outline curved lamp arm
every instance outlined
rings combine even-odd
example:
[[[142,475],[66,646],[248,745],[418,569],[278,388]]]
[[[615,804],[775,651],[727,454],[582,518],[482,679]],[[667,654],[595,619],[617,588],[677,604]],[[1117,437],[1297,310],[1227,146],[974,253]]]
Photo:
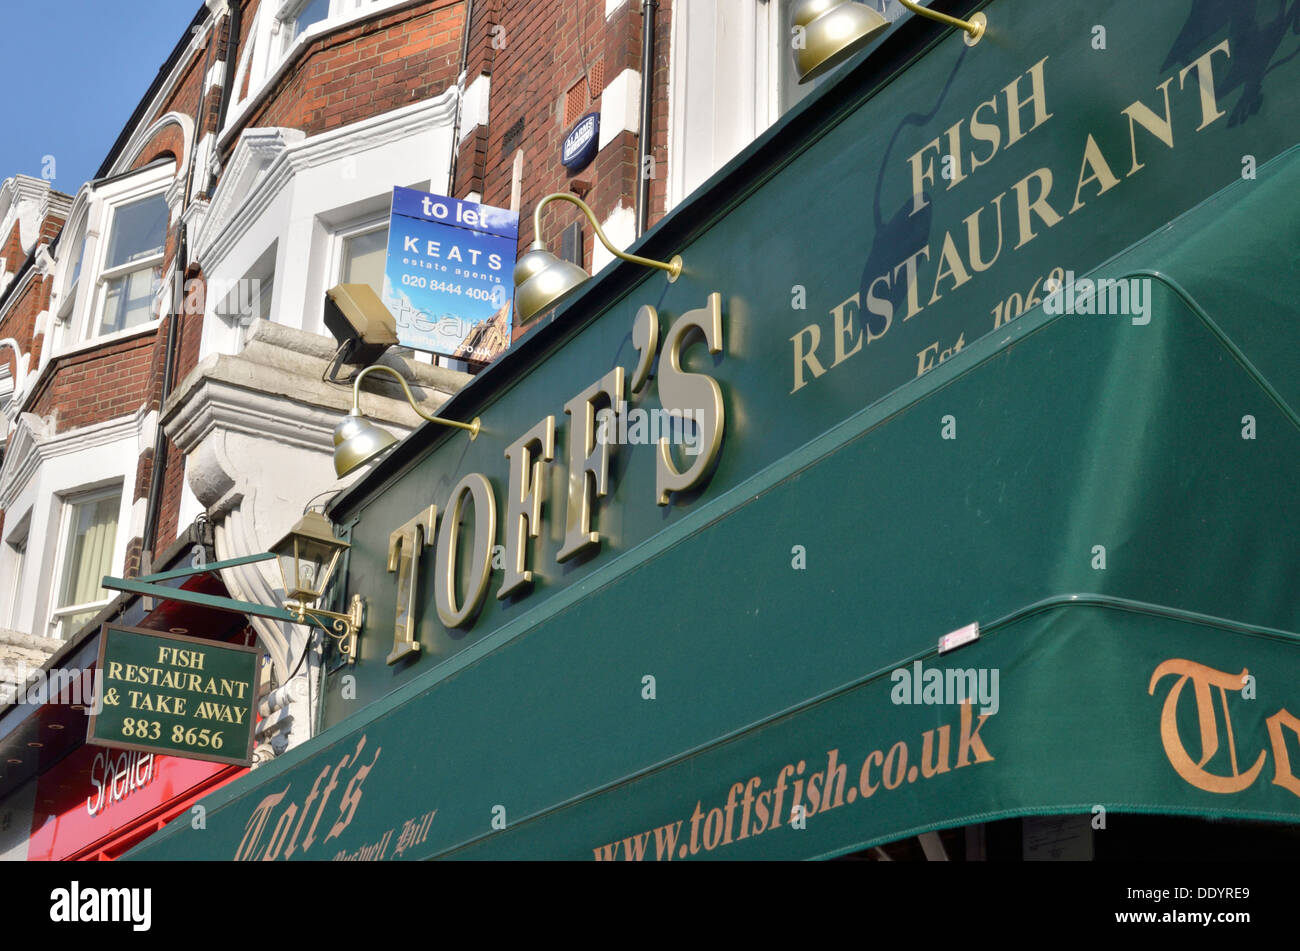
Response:
[[[389,374],[399,382],[411,407],[419,416],[427,421],[470,431],[470,438],[474,439],[480,431],[480,420],[477,416],[470,424],[425,414],[418,406],[404,377],[393,368],[380,364],[375,364],[361,371],[354,380],[353,413],[359,414],[359,397],[361,381],[369,374],[377,371]]]
[[[969,22],[927,8],[912,0],[899,0],[900,4],[917,15],[945,23],[963,30],[968,35],[967,44],[972,45],[981,38],[987,27],[987,19],[980,13],[975,14]]]
[[[666,263],[635,255],[628,254],[618,249],[609,241],[598,222],[591,208],[581,199],[574,195],[566,193],[553,193],[547,195],[538,202],[534,212],[534,248],[544,249],[545,245],[541,240],[541,212],[548,203],[557,200],[567,201],[577,205],[591,223],[598,238],[607,250],[620,259],[641,265],[661,269],[668,272],[670,282],[674,282],[682,272],[683,263],[680,255],[675,255],[670,262]]]

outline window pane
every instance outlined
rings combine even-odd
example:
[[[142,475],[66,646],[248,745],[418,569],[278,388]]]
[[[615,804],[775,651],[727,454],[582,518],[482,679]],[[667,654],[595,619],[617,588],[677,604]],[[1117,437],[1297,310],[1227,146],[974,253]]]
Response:
[[[376,230],[353,236],[344,240],[342,272],[340,278],[340,283],[360,283],[369,284],[382,298],[384,274],[388,239],[388,227],[383,227]]]
[[[161,279],[161,268],[156,266],[144,268],[115,278],[109,282],[106,294],[103,316],[98,333],[103,335],[119,331],[145,323],[152,319],[152,308],[153,300]]]
[[[296,38],[310,26],[326,18],[329,12],[329,0],[310,0],[302,9],[294,20],[290,41]]]
[[[22,590],[23,576],[27,543],[25,539],[11,543],[10,565],[11,564],[12,577],[8,592],[9,600],[8,622],[9,626],[13,626],[17,620],[19,595]]]
[[[86,240],[84,236],[77,246],[74,253],[73,266],[68,286],[70,289],[75,287],[79,279],[85,247]]]
[[[116,494],[71,505],[58,604],[59,608],[90,603],[107,599],[108,595],[100,585],[102,577],[109,572],[115,539],[120,496]]]
[[[113,268],[162,253],[164,245],[169,212],[163,195],[156,195],[119,207],[114,213],[106,268]]]

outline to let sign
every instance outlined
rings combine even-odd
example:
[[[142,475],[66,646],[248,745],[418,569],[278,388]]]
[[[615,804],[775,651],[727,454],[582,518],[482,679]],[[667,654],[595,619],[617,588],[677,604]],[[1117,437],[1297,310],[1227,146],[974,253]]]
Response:
[[[102,673],[101,692],[90,720],[87,743],[248,766],[252,760],[254,708],[261,650],[150,630],[105,625],[102,631],[98,670]]]

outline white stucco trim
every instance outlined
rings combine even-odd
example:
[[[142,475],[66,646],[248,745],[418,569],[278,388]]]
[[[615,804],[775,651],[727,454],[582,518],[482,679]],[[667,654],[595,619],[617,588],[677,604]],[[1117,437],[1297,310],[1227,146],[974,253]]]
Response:
[[[612,244],[622,250],[630,246],[636,237],[636,215],[634,209],[620,203],[602,223],[602,228]],[[592,249],[592,273],[596,274],[611,262],[615,260],[615,256],[606,249],[598,240]]]
[[[640,71],[625,69],[607,84],[601,95],[599,143],[598,148],[603,149],[624,131],[638,133],[640,120]]]
[[[486,126],[489,122],[490,75],[485,73],[476,77],[466,88],[462,101],[460,130],[458,144],[462,143],[479,125]]]

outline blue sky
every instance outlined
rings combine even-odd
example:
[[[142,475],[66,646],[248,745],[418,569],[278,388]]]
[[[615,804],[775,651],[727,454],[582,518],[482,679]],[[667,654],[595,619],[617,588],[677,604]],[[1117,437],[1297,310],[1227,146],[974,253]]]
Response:
[[[93,176],[165,60],[202,4],[200,0],[0,0],[0,88],[6,92],[0,108],[0,180],[18,173],[40,177],[48,155],[53,157],[54,187],[71,195]]]

